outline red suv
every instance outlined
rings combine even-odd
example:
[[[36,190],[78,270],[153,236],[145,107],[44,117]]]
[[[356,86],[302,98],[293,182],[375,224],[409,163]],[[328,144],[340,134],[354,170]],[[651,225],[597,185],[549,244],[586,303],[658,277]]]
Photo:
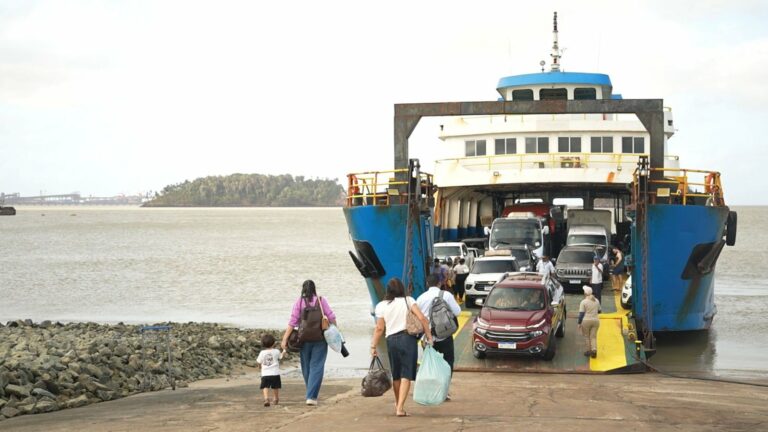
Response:
[[[476,358],[482,358],[491,353],[532,355],[539,356],[546,360],[551,360],[555,355],[556,345],[553,336],[564,337],[566,310],[562,286],[554,279],[534,273],[518,273],[509,275],[494,286],[487,297],[479,314],[473,322],[473,353]]]

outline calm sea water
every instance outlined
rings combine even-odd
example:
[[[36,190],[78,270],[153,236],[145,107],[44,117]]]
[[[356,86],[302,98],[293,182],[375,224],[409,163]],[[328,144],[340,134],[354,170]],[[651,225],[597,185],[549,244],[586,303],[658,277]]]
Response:
[[[0,322],[16,319],[142,323],[165,321],[200,321],[225,323],[248,328],[285,328],[292,304],[304,279],[315,279],[320,294],[329,297],[353,355],[346,359],[332,353],[329,358],[331,368],[367,367],[367,346],[373,326],[365,284],[346,252],[352,247],[341,208],[305,209],[223,208],[199,209],[150,209],[119,207],[20,207],[16,216],[0,218]],[[718,264],[716,294],[719,311],[712,331],[662,338],[654,363],[669,370],[702,372],[728,376],[764,374],[768,371],[768,320],[763,319],[768,308],[768,280],[763,273],[768,266],[768,232],[763,225],[768,219],[768,207],[741,207],[737,246],[725,249]]]

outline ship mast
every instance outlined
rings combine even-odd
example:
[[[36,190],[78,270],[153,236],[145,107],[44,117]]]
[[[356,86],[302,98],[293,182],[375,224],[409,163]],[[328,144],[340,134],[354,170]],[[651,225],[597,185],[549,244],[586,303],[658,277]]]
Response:
[[[560,72],[560,63],[561,53],[558,44],[558,37],[557,16],[557,12],[554,12],[553,42],[552,52],[551,57],[552,57],[551,72]]]

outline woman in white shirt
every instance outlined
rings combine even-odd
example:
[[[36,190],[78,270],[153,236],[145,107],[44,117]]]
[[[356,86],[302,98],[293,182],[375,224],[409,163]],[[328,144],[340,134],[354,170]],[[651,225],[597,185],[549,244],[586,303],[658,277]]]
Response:
[[[382,334],[386,334],[386,340],[390,366],[393,379],[393,388],[396,404],[396,416],[408,416],[403,406],[410,390],[410,382],[415,380],[417,367],[418,351],[417,343],[418,337],[410,335],[406,330],[406,320],[408,313],[413,313],[422,324],[424,329],[429,329],[429,323],[419,308],[415,300],[410,296],[406,296],[403,284],[398,278],[392,278],[387,284],[387,289],[385,300],[378,303],[375,309],[376,321],[376,327],[371,344],[371,354],[377,357],[377,346]],[[425,336],[431,345],[432,337],[431,332],[426,332]]]

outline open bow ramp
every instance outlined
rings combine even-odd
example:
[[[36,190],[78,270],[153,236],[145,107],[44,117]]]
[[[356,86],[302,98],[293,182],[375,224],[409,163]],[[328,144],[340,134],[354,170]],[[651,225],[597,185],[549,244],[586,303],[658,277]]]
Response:
[[[600,326],[597,337],[598,351],[597,358],[588,358],[582,353],[585,351],[584,338],[577,328],[578,306],[583,296],[576,294],[566,294],[567,314],[564,338],[556,338],[556,355],[550,362],[540,358],[505,355],[506,356],[490,356],[483,359],[476,359],[472,353],[472,322],[479,309],[471,309],[463,311],[459,321],[460,326],[455,335],[455,370],[476,372],[480,371],[495,372],[503,371],[533,373],[640,373],[646,371],[643,353],[634,341],[634,326],[627,310],[621,308],[618,294],[609,290],[603,292],[602,301],[603,313],[600,314]]]

